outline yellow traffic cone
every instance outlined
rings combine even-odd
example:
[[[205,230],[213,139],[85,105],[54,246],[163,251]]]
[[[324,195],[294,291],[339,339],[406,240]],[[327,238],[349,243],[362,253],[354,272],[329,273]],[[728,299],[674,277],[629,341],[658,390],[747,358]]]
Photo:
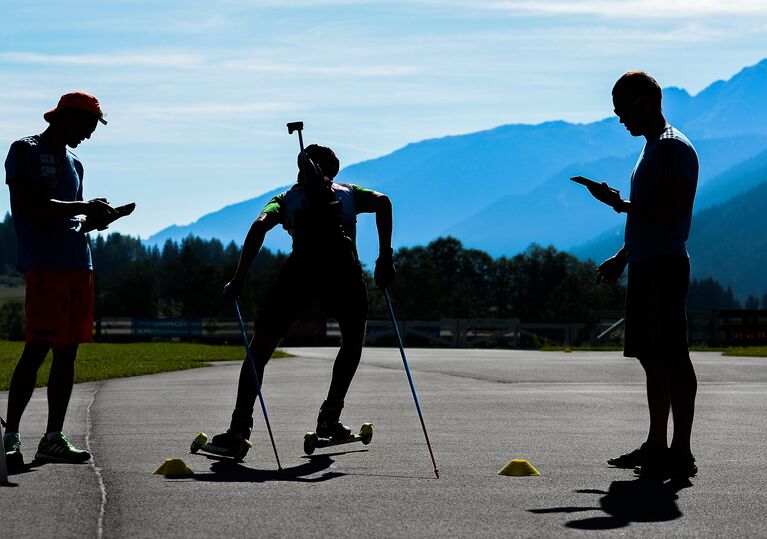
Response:
[[[537,476],[542,475],[534,466],[524,459],[513,459],[505,465],[502,469],[498,471],[498,475],[513,476]]]
[[[166,458],[164,462],[153,472],[154,474],[163,475],[167,477],[180,477],[194,475],[194,473],[183,460],[175,458]]]

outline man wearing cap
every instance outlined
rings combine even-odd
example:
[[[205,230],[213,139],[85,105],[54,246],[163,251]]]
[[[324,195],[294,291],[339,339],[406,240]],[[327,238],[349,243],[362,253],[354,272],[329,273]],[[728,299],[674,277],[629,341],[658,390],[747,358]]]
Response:
[[[17,269],[24,274],[26,283],[25,312],[25,346],[11,380],[8,400],[7,431],[3,439],[8,463],[17,466],[24,464],[20,449],[19,422],[33,392],[38,369],[51,349],[53,354],[47,390],[48,404],[47,429],[38,446],[37,459],[64,462],[84,462],[90,459],[89,452],[75,448],[62,432],[65,417],[74,381],[74,365],[79,343],[91,341],[93,320],[93,279],[90,247],[84,231],[115,219],[116,211],[102,198],[83,201],[83,165],[67,147],[74,148],[91,136],[99,123],[106,124],[98,100],[93,96],[80,91],[62,95],[57,107],[43,114],[50,126],[41,134],[27,137],[13,143],[5,163],[6,179],[10,192],[11,211],[18,245]]]

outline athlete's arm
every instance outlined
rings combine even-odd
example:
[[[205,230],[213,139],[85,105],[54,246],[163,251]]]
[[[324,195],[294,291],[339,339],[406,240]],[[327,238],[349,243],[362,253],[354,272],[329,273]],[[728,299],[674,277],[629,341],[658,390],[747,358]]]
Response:
[[[273,212],[263,212],[259,216],[252,224],[246,236],[239,261],[233,278],[226,286],[224,290],[225,296],[236,296],[242,288],[248,271],[263,244],[266,233],[280,223],[280,218],[279,213]]]
[[[685,180],[668,179],[668,184],[655,200],[639,202],[621,199],[614,207],[615,211],[631,215],[640,219],[665,224],[674,224],[680,222],[688,213],[691,202],[684,186]]]
[[[18,141],[12,144],[6,164],[6,183],[8,184],[13,205],[22,208],[29,216],[42,221],[53,221],[58,218],[80,215],[93,216],[105,216],[110,215],[115,212],[106,199],[101,198],[88,201],[65,201],[53,199],[47,189],[37,177],[30,170],[31,165],[27,158],[28,147],[23,143]]]
[[[51,220],[64,217],[70,217],[78,215],[85,215],[89,217],[101,218],[112,216],[116,212],[103,197],[86,201],[65,201],[48,198],[30,189],[26,189],[15,183],[9,186],[12,199],[15,205],[22,207],[32,216],[41,220]]]
[[[393,282],[396,274],[396,270],[393,263],[393,251],[391,244],[393,223],[392,214],[392,205],[390,199],[386,195],[377,192],[373,192],[372,206],[376,216],[376,223],[379,241],[379,256],[376,262],[374,273],[374,279],[377,286],[381,288],[386,288]]]
[[[663,167],[651,190],[652,195],[640,201],[621,200],[613,206],[616,211],[626,213],[639,219],[661,224],[673,225],[679,223],[688,215],[693,203],[695,190],[693,185],[690,170],[689,157],[685,152],[688,148],[678,140],[661,140],[656,151],[661,152]]]
[[[381,193],[374,191],[372,200],[376,221],[379,243],[379,253],[391,252],[391,245],[393,224],[392,211],[392,205],[389,197]]]
[[[596,270],[598,282],[615,283],[620,277],[625,269],[627,262],[625,250],[625,244],[614,256],[604,261]]]
[[[379,240],[379,252],[383,253],[387,251],[391,251],[392,223],[392,206],[389,197],[382,193],[353,184],[349,184],[352,190],[354,198],[356,213],[375,213],[376,217],[376,222]]]

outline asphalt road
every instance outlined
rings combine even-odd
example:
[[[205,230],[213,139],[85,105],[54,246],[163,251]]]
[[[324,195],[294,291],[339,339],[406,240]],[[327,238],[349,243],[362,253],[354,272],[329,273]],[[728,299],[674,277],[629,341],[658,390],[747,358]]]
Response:
[[[119,537],[302,537],[571,536],[589,534],[644,536],[713,536],[750,537],[767,535],[764,456],[767,438],[767,358],[725,358],[713,353],[693,353],[700,384],[693,446],[701,472],[689,484],[657,486],[634,480],[631,471],[608,468],[605,459],[636,447],[642,441],[647,424],[642,371],[638,364],[615,353],[551,353],[480,350],[410,350],[408,355],[442,477],[436,480],[397,349],[368,349],[346,402],[344,421],[355,428],[370,420],[377,428],[371,445],[352,444],[317,451],[310,459],[302,454],[303,433],[312,429],[328,383],[335,349],[291,349],[298,357],[273,361],[267,368],[264,393],[284,471],[278,472],[261,415],[256,415],[253,449],[242,465],[187,451],[196,430],[218,433],[228,425],[239,365],[229,363],[203,369],[77,385],[66,427],[76,445],[89,444],[96,459],[89,465],[41,465],[11,477],[16,487],[0,487],[0,536]],[[22,425],[25,457],[31,459],[45,421],[45,391],[37,391]],[[192,478],[170,479],[151,473],[167,457],[180,457],[196,472]],[[540,477],[503,477],[495,473],[512,458],[526,458],[542,472]],[[5,408],[6,394],[0,394],[0,407]]]

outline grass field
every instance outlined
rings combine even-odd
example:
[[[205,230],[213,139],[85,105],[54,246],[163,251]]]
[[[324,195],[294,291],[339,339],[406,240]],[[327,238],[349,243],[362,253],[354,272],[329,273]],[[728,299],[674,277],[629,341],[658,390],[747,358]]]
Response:
[[[723,349],[723,356],[736,356],[759,357],[767,357],[767,346],[757,346],[755,347],[735,347]]]
[[[214,361],[242,360],[244,356],[244,348],[236,346],[196,344],[192,343],[136,343],[124,344],[102,343],[90,343],[80,346],[76,367],[76,382],[86,382],[106,379],[141,375],[203,367]],[[7,390],[13,371],[24,346],[23,342],[0,341],[0,390]],[[46,360],[38,373],[37,386],[42,387],[46,385],[51,361],[51,353]],[[273,357],[290,357],[285,353],[278,350]]]
[[[23,302],[25,295],[25,287],[22,285],[18,286],[0,286],[0,303],[4,303],[13,300]]]

